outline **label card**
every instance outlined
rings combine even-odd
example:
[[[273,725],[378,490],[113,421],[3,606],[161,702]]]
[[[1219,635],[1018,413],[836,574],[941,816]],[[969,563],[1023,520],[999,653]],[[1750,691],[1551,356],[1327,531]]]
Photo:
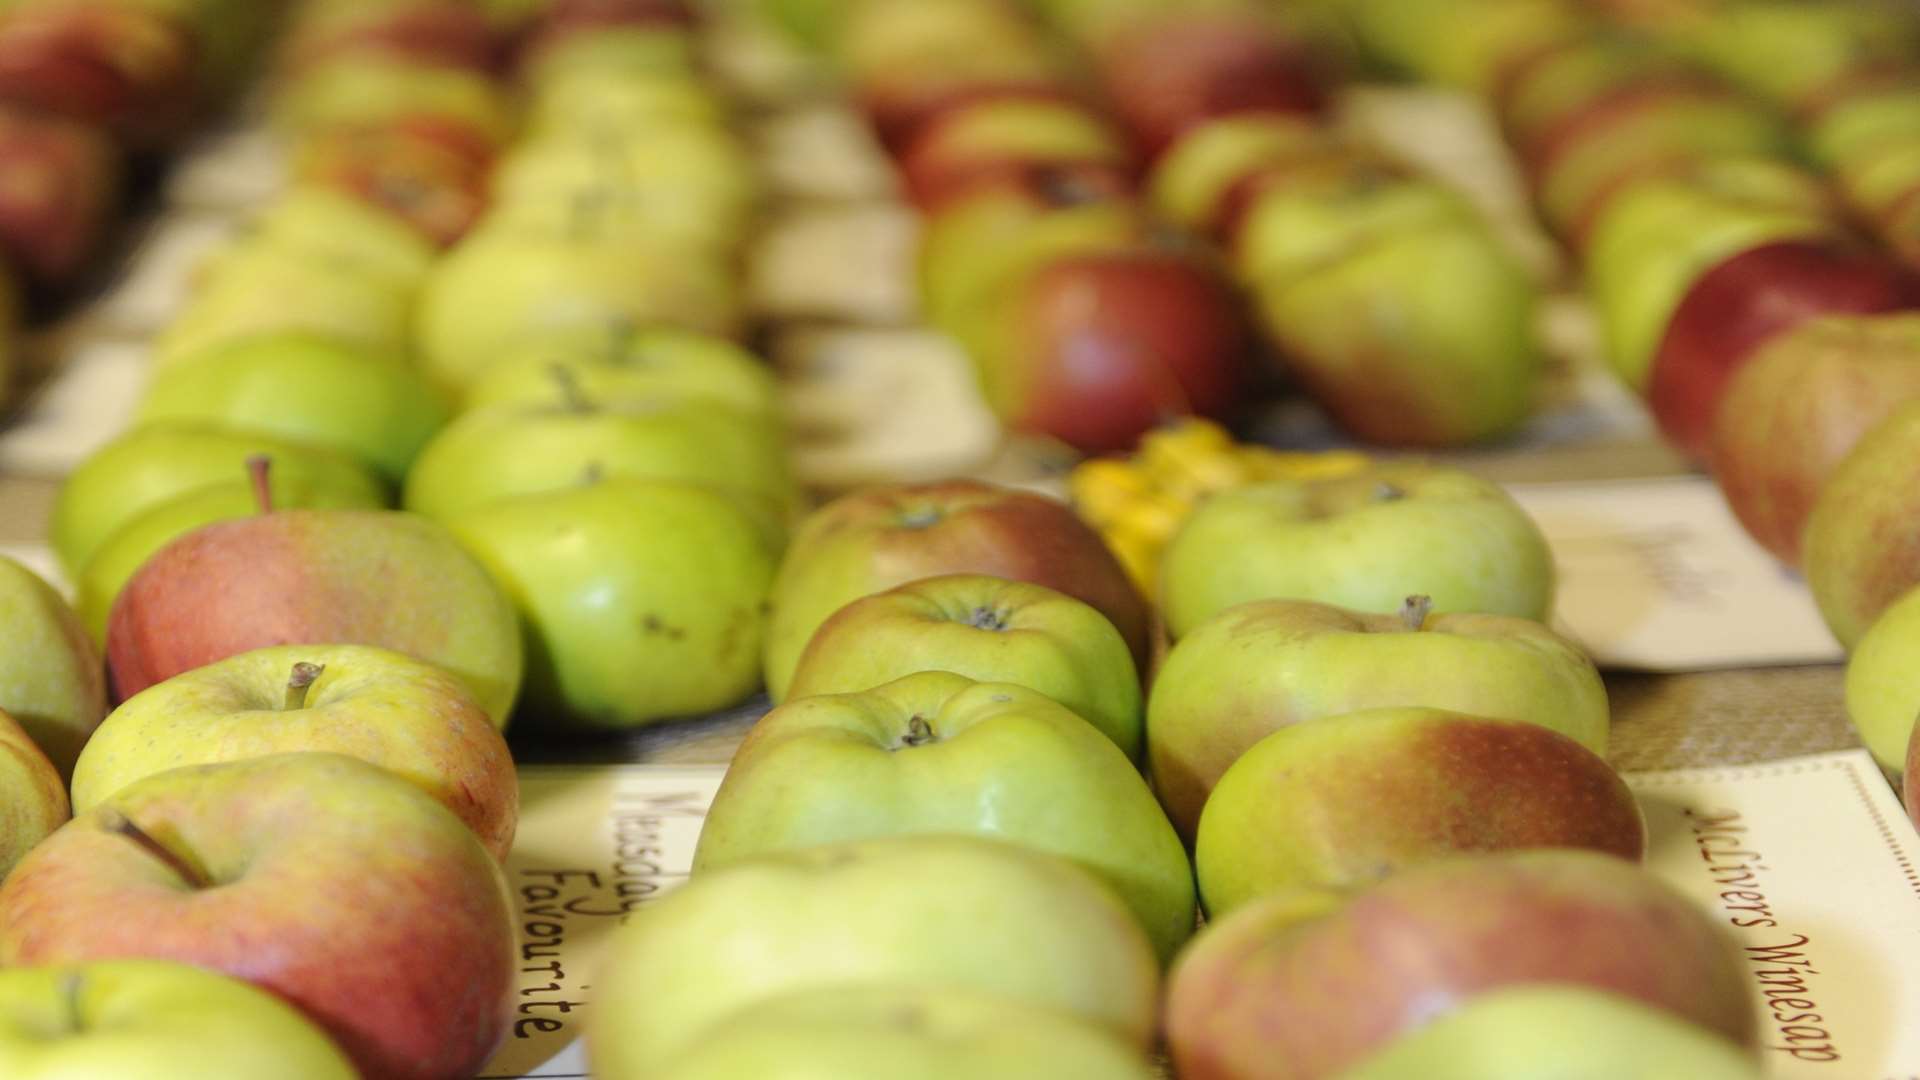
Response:
[[[1712,482],[1702,476],[1594,483],[1516,484],[1508,489],[1543,529],[1553,550],[1559,575],[1556,627],[1582,644],[1603,668],[1655,671],[1682,671],[1838,662],[1843,653],[1823,623],[1804,583],[1745,535]]]

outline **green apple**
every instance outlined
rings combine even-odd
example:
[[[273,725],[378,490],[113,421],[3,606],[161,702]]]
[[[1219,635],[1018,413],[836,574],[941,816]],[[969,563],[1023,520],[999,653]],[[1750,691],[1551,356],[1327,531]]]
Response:
[[[597,404],[651,400],[696,400],[722,406],[777,427],[781,417],[779,382],[768,364],[732,341],[706,334],[668,328],[639,327],[620,321],[609,327],[560,334],[500,356],[487,372],[468,386],[460,405],[467,410],[499,406],[563,407],[579,400]]]
[[[1250,747],[1222,775],[1205,803],[1195,838],[1196,873],[1207,912],[1214,919],[1264,894],[1297,891],[1340,893],[1364,888],[1409,866],[1453,853],[1544,848],[1585,848],[1637,861],[1644,853],[1647,832],[1631,791],[1601,756],[1539,722],[1485,717],[1427,707],[1373,709],[1308,720],[1281,728]]]
[[[289,1004],[240,980],[182,963],[148,960],[111,960],[85,964],[12,969],[0,973],[0,1074],[15,1080],[205,1080],[210,1077],[274,1077],[278,1080],[355,1080],[357,1074],[335,1043]]]
[[[1815,600],[1829,628],[1842,645],[1852,649],[1887,607],[1920,584],[1920,530],[1914,529],[1915,511],[1920,508],[1920,401],[1905,403],[1876,425],[1851,449],[1822,485],[1803,535],[1803,568]]]
[[[430,242],[402,219],[368,201],[330,188],[307,185],[285,191],[263,212],[248,222],[242,246],[254,245],[310,254],[326,261],[354,265],[400,284],[416,284],[425,278],[438,254]]]
[[[136,415],[138,423],[200,424],[261,433],[351,454],[397,486],[420,450],[448,418],[448,406],[404,359],[307,333],[296,331],[264,334],[217,345],[155,372]]]
[[[1364,253],[1374,244],[1393,241],[1398,233],[1435,232],[1477,223],[1476,212],[1464,195],[1433,180],[1407,175],[1404,168],[1371,149],[1350,147],[1326,137],[1324,146],[1297,148],[1295,156],[1249,194],[1243,217],[1233,231],[1233,257],[1237,275],[1249,286],[1261,292],[1284,289]]]
[[[1079,1016],[1144,1051],[1156,1027],[1158,970],[1152,948],[1132,915],[1107,887],[1072,863],[1015,845],[971,836],[916,836],[810,847],[697,874],[684,886],[631,914],[609,943],[598,976],[588,1047],[596,1076],[651,1077],[727,1017],[779,996],[865,982],[992,994],[1029,1009],[1051,1009]]]
[[[754,522],[722,495],[689,485],[639,480],[612,479],[477,505],[448,520],[447,525],[503,585],[518,609],[527,643],[528,671],[522,713],[547,723],[602,728],[631,728],[670,718],[699,715],[740,703],[757,689],[766,599],[776,560]]]
[[[1593,33],[1587,10],[1556,0],[1509,0],[1471,5],[1471,17],[1464,18],[1459,0],[1360,0],[1344,4],[1350,24],[1365,51],[1382,61],[1423,81],[1439,82],[1490,97],[1497,91],[1499,76],[1515,58],[1526,55],[1547,44]]]
[[[1920,134],[1920,89],[1901,79],[1884,82],[1870,82],[1840,95],[1819,113],[1807,130],[1807,143],[1815,161],[1829,169],[1840,169],[1868,149],[1911,140]]]
[[[1399,611],[1409,595],[1428,595],[1435,613],[1482,612],[1543,620],[1551,609],[1554,580],[1553,560],[1544,536],[1520,506],[1498,486],[1459,469],[1417,461],[1389,461],[1330,480],[1267,482],[1218,493],[1198,506],[1177,531],[1164,553],[1161,572],[1162,608],[1170,632],[1178,639],[1230,606],[1261,599],[1304,599],[1375,613]]]
[[[136,428],[104,446],[69,474],[56,499],[51,522],[51,543],[68,575],[75,575],[113,533],[142,514],[189,491],[244,475],[248,459],[262,454],[272,459],[279,480],[342,493],[356,492],[375,504],[388,502],[387,489],[371,471],[348,456],[271,437],[203,425],[154,424]]]
[[[1339,1076],[1339,1080],[1761,1080],[1763,1073],[1753,1053],[1721,1035],[1623,995],[1572,985],[1516,985],[1476,996],[1424,1026],[1396,1038],[1385,1048]]]
[[[1153,1075],[1138,1051],[1079,1018],[962,989],[883,985],[810,988],[756,1003],[707,1030],[698,1042],[656,1075],[662,1080],[880,1080],[1149,1080]],[[618,1075],[600,1071],[603,1080],[620,1080]]]
[[[1879,614],[1851,650],[1845,673],[1846,710],[1859,736],[1882,768],[1896,775],[1906,769],[1912,732],[1920,718],[1920,665],[1913,660],[1920,647],[1920,585],[1915,586]]]
[[[1374,615],[1308,601],[1265,599],[1231,607],[1201,623],[1170,649],[1155,677],[1147,713],[1148,764],[1156,791],[1182,834],[1191,837],[1213,785],[1244,752],[1275,731],[1301,721],[1377,708],[1425,706],[1488,717],[1534,721],[1571,738],[1597,755],[1606,753],[1610,721],[1606,688],[1594,664],[1579,647],[1532,619],[1486,614],[1428,615],[1425,597],[1412,597],[1398,615]]]
[[[96,646],[104,644],[111,607],[128,580],[153,555],[174,540],[201,526],[260,513],[259,494],[252,481],[237,479],[200,486],[149,509],[121,526],[102,542],[77,575],[75,608]],[[326,486],[321,475],[289,476],[282,474],[273,479],[271,495],[273,506],[284,509],[380,509],[385,500],[359,483],[345,487]]]
[[[1036,691],[1006,683],[981,683],[942,670],[916,673],[861,693],[794,699],[760,719],[736,754],[707,815],[694,861],[695,874],[769,853],[879,836],[963,833],[1005,839],[1073,860],[1112,886],[1142,923],[1164,963],[1192,933],[1195,913],[1192,872],[1182,844],[1128,758],[1084,720]]]
[[[16,721],[5,712],[0,712],[0,881],[19,860],[69,818],[69,799],[60,772]]]
[[[398,357],[406,354],[415,287],[340,259],[324,259],[312,253],[258,243],[232,250],[212,265],[176,319],[153,341],[154,363],[164,366],[187,361],[220,344],[278,331],[307,331]]]
[[[5,644],[0,649],[0,710],[12,716],[65,778],[88,738],[107,712],[107,693],[100,651],[86,633],[76,613],[54,589],[27,568],[11,558],[0,556],[0,625],[6,628]]]
[[[504,860],[511,846],[519,812],[514,764],[504,739],[461,679],[440,667],[385,649],[362,645],[277,645],[238,654],[151,685],[119,705],[91,738],[74,771],[71,796],[78,813],[87,813],[133,782],[172,768],[230,761],[290,751],[330,751],[357,757],[386,769],[428,792],[469,825],[494,857]]]
[[[502,869],[460,819],[416,786],[356,758],[325,752],[295,752],[160,772],[119,791],[105,805],[68,823],[31,852],[0,885],[0,962],[10,967],[138,958],[180,961],[243,978],[293,1004],[332,1035],[364,1077],[465,1077],[475,1075],[508,1030],[520,958],[515,943],[514,909]]]
[[[1036,691],[1061,704],[1102,732],[1131,760],[1139,757],[1142,729],[1140,680],[1127,644],[1107,617],[1087,604],[1041,585],[983,575],[957,574],[922,579],[856,600],[831,616],[812,637],[799,660],[786,696],[790,701],[825,694],[855,694],[921,671],[949,671],[981,682],[1012,683]]]

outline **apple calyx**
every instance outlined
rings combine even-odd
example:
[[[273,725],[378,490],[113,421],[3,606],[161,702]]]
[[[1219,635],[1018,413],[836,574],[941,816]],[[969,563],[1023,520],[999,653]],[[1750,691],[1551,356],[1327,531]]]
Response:
[[[87,1030],[80,1001],[84,988],[85,976],[78,970],[67,973],[61,981],[60,989],[66,1011],[65,1018],[65,1034],[79,1034]]]
[[[909,719],[907,732],[901,739],[898,748],[911,748],[923,746],[937,741],[937,736],[924,716],[916,714]]]
[[[1433,606],[1431,597],[1424,595],[1411,595],[1406,598],[1399,612],[1400,617],[1406,629],[1415,632],[1422,631]]]
[[[245,459],[245,467],[251,482],[257,512],[264,515],[274,511],[271,481],[271,471],[272,459],[270,455],[262,454],[254,454]]]
[[[306,708],[306,699],[311,686],[325,670],[325,665],[303,661],[293,664],[286,687],[283,709],[290,711]]]
[[[979,629],[993,631],[1004,631],[1010,626],[1010,619],[1008,614],[986,605],[975,607],[964,621],[966,625]]]
[[[101,812],[101,824],[106,831],[130,840],[148,854],[166,866],[186,882],[191,889],[200,890],[211,889],[215,884],[211,877],[185,857],[169,848],[117,809],[107,808]]]

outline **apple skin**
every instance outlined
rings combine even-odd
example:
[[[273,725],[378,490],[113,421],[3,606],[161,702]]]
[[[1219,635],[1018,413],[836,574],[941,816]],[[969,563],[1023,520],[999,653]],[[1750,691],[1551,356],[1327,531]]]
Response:
[[[1234,606],[1199,624],[1169,651],[1155,676],[1148,704],[1148,763],[1156,791],[1182,835],[1191,840],[1213,786],[1239,757],[1274,732],[1303,721],[1372,709],[1423,706],[1479,716],[1536,722],[1603,756],[1607,747],[1610,718],[1605,686],[1592,661],[1576,646],[1532,619],[1486,614],[1430,615],[1411,626],[1418,605],[1408,615],[1371,615],[1305,600],[1261,600]]]
[[[1554,982],[1619,993],[1747,1046],[1754,1043],[1756,1022],[1747,962],[1710,913],[1627,860],[1587,851],[1542,850],[1447,857],[1402,871],[1344,903],[1305,909],[1285,893],[1251,903],[1208,926],[1172,972],[1165,1024],[1175,1069],[1184,1080],[1255,1076],[1280,1080],[1332,1077],[1440,1013],[1515,984]]]
[[[756,1003],[704,1032],[700,1042],[670,1062],[658,1080],[814,1080],[825,1075],[847,1080],[981,1080],[1150,1080],[1154,1075],[1137,1051],[1078,1018],[965,990],[896,985],[862,985],[802,990]]]
[[[1072,101],[1013,97],[976,100],[947,110],[923,126],[897,160],[910,201],[924,213],[934,212],[979,185],[982,172],[1003,172],[1010,163],[1065,169],[1077,167],[1124,180],[1131,175],[1132,156],[1122,137],[1093,107]]]
[[[500,356],[482,376],[469,385],[460,403],[463,412],[501,405],[552,409],[569,404],[569,392],[598,405],[651,400],[698,400],[722,406],[777,427],[781,420],[781,388],[771,366],[735,343],[719,337],[687,331],[620,324],[609,329],[557,335],[514,353]]]
[[[1847,453],[1869,431],[1903,403],[1920,398],[1920,316],[1896,313],[1867,317],[1827,316],[1812,318],[1765,341],[1729,381],[1716,412],[1709,455],[1715,478],[1727,502],[1749,534],[1788,566],[1800,565],[1802,531],[1822,486]]]
[[[276,476],[284,482],[306,483],[338,493],[358,493],[377,505],[390,501],[386,488],[370,471],[348,456],[268,437],[207,426],[151,425],[132,430],[99,450],[69,474],[56,499],[51,522],[51,543],[67,574],[75,577],[95,551],[120,528],[150,510],[199,487],[245,475],[247,459],[261,454],[272,458]]]
[[[1832,244],[1788,241],[1751,248],[1725,259],[1699,276],[1675,309],[1652,364],[1646,394],[1651,411],[1667,439],[1694,460],[1708,459],[1715,420],[1730,382],[1763,345],[1812,317],[1853,313],[1868,314],[1920,306],[1920,277],[1877,252],[1849,250]]]
[[[741,703],[757,690],[766,598],[777,559],[752,520],[723,495],[702,488],[658,481],[610,479],[582,486],[503,499],[470,508],[446,524],[501,583],[519,612],[529,663],[521,714],[543,727],[634,728],[666,719],[700,715]]]
[[[69,798],[60,772],[15,720],[5,712],[0,712],[0,881],[22,857],[70,818]]]
[[[1342,1080],[1613,1080],[1623,1077],[1685,1077],[1689,1080],[1762,1080],[1763,1073],[1752,1049],[1623,996],[1580,986],[1520,985],[1483,993],[1417,1030],[1401,1036],[1342,1076]],[[1582,1048],[1578,1057],[1567,1052],[1573,1045]]]
[[[110,129],[121,139],[141,148],[152,148],[174,140],[192,117],[198,96],[195,80],[194,46],[188,28],[163,14],[124,3],[36,3],[11,4],[0,16],[0,99],[28,110],[68,117],[90,126]]]
[[[240,977],[292,1003],[333,1037],[365,1076],[430,1080],[475,1074],[507,1031],[517,958],[512,904],[501,869],[464,823],[430,796],[380,768],[340,754],[301,752],[164,771],[122,790],[98,811],[73,820],[29,854],[0,887],[0,961],[11,967],[139,957],[185,962]],[[217,885],[201,889],[114,826],[119,819],[131,822]]]
[[[1920,586],[1910,590],[1883,611],[1854,645],[1848,659],[1845,676],[1845,697],[1848,716],[1859,736],[1881,767],[1890,773],[1913,777],[1913,732],[1920,715],[1920,666],[1913,663],[1916,643],[1920,641]]]
[[[596,1076],[650,1077],[728,1016],[781,996],[861,983],[909,984],[991,994],[1028,1009],[1069,1012],[1144,1052],[1156,1028],[1158,965],[1146,936],[1124,904],[1095,878],[1069,862],[1009,843],[970,836],[912,836],[827,845],[773,855],[696,875],[685,885],[634,912],[609,941],[595,984],[594,1020],[587,1033]]]
[[[240,245],[255,244],[311,253],[320,258],[358,266],[402,284],[415,285],[423,281],[439,252],[401,217],[347,193],[315,185],[297,185],[278,196],[273,203],[246,223]]]
[[[802,651],[817,629],[838,609],[861,597],[921,578],[957,573],[975,573],[1040,584],[1089,604],[1108,618],[1125,639],[1139,668],[1150,654],[1148,607],[1104,541],[1062,501],[977,481],[958,479],[927,484],[883,486],[849,494],[815,511],[799,527],[773,584],[765,654],[766,685],[776,703],[784,699]]]
[[[1048,261],[1013,287],[1010,311],[994,304],[976,315],[986,323],[962,330],[990,407],[1011,429],[1052,436],[1087,454],[1130,449],[1146,431],[1176,415],[1224,416],[1240,399],[1249,340],[1240,306],[1217,270],[1183,253],[1136,248],[1065,256]]]
[[[325,261],[310,252],[258,244],[235,247],[211,262],[176,318],[154,338],[152,356],[157,368],[198,358],[216,346],[274,333],[302,332],[334,339],[346,345],[397,357],[408,354],[408,326],[416,290],[413,284],[362,271],[354,261]]]
[[[241,980],[185,964],[147,960],[113,960],[79,965],[16,969],[0,972],[0,1072],[13,1080],[55,1080],[66,1077],[111,1077],[117,1080],[202,1080],[210,1076],[273,1076],[281,1080],[357,1080],[353,1066],[326,1035],[287,1004]]]
[[[1229,194],[1250,177],[1278,166],[1284,167],[1331,152],[1335,147],[1323,128],[1310,118],[1285,114],[1257,113],[1219,118],[1191,129],[1157,158],[1149,176],[1151,200],[1156,212],[1190,231],[1213,237],[1221,236],[1225,205]]]
[[[350,454],[378,471],[390,483],[400,485],[418,452],[448,420],[449,407],[403,357],[390,356],[296,330],[250,337],[217,346],[154,372],[134,422],[200,424],[261,433]]]
[[[176,539],[153,555],[124,586],[109,615],[106,652],[113,688],[121,700],[187,671],[269,645],[348,643],[381,646],[441,666],[463,679],[496,726],[504,729],[518,693],[523,667],[522,646],[513,607],[503,591],[444,527],[417,515],[385,510],[302,510],[295,508],[210,524]]]
[[[6,626],[6,647],[0,650],[0,709],[11,716],[53,763],[60,778],[68,777],[82,748],[107,712],[106,684],[101,655],[71,607],[53,588],[17,561],[0,555],[0,626]]]
[[[381,123],[333,126],[302,138],[296,147],[291,170],[298,183],[339,192],[397,216],[435,247],[447,247],[468,234],[487,207],[489,173],[497,147],[486,133],[444,117],[416,114]]]
[[[1375,613],[1399,610],[1408,595],[1429,595],[1436,613],[1481,612],[1544,620],[1551,610],[1554,579],[1552,556],[1538,527],[1502,488],[1461,470],[1415,461],[1390,461],[1338,478],[1305,482],[1273,481],[1218,493],[1195,509],[1169,543],[1162,560],[1162,611],[1171,634],[1177,639],[1228,607],[1259,599],[1304,599]]]
[[[1367,887],[1404,868],[1452,853],[1552,847],[1594,850],[1637,862],[1645,852],[1646,828],[1632,793],[1601,756],[1539,722],[1483,717],[1427,707],[1369,709],[1308,720],[1281,728],[1249,748],[1223,774],[1205,802],[1195,840],[1195,870],[1208,916],[1216,919],[1264,894],[1294,890],[1346,892]]]
[[[513,111],[504,89],[490,74],[457,65],[423,64],[411,58],[373,52],[342,53],[302,70],[298,78],[274,94],[271,120],[276,127],[297,139],[332,128],[384,126],[408,117],[427,115],[469,129],[496,147],[507,143],[515,129]]]
[[[1885,608],[1920,583],[1920,531],[1913,528],[1915,495],[1920,493],[1920,401],[1908,401],[1868,432],[1831,474],[1816,501],[1803,535],[1803,561],[1806,578],[1825,622],[1842,645],[1852,649]]]
[[[340,55],[390,54],[428,66],[454,66],[486,71],[495,63],[497,47],[495,31],[483,13],[470,4],[445,0],[413,0],[402,5],[321,5],[303,10],[282,48],[278,68],[283,78],[298,79],[301,73]]]
[[[1036,691],[1008,683],[982,683],[944,671],[925,671],[859,693],[795,699],[760,718],[736,754],[706,817],[693,865],[695,875],[772,852],[885,836],[977,835],[1006,840],[1070,859],[1102,879],[1129,905],[1166,963],[1194,931],[1194,879],[1184,848],[1129,759],[1081,717]]]
[[[1086,604],[1041,585],[981,575],[957,574],[922,579],[855,600],[829,617],[809,641],[798,662],[787,696],[791,701],[819,695],[860,693],[918,672],[947,670],[980,682],[1011,683],[1034,690],[1063,705],[1107,736],[1130,759],[1138,759],[1142,738],[1141,681],[1126,642],[1106,616]]]
[[[513,760],[503,737],[458,675],[391,650],[359,645],[285,645],[244,652],[157,683],[119,705],[94,734],[73,771],[72,798],[78,813],[86,814],[129,784],[175,767],[218,763],[293,751],[327,751],[353,756],[384,768],[426,791],[464,821],[492,855],[504,862],[518,822],[518,795]],[[298,708],[286,708],[290,675],[301,662],[323,667]]]
[[[71,281],[99,248],[120,196],[122,162],[118,150],[100,131],[70,120],[0,105],[0,154],[8,163],[8,183],[0,189],[0,250],[36,280],[56,286]]]

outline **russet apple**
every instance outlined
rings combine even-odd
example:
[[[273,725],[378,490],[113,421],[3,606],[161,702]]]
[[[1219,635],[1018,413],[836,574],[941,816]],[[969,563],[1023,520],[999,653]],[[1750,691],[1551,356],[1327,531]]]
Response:
[[[1554,582],[1553,562],[1543,534],[1516,502],[1498,486],[1459,469],[1413,460],[1381,462],[1353,474],[1313,481],[1271,481],[1218,493],[1195,509],[1171,540],[1162,559],[1162,608],[1169,630],[1177,639],[1228,607],[1258,599],[1304,599],[1377,613],[1399,611],[1408,595],[1428,595],[1436,613],[1479,612],[1543,619],[1550,613]]]
[[[1898,406],[1920,397],[1920,316],[1896,313],[1872,316],[1833,315],[1813,318],[1766,340],[1728,382],[1715,415],[1709,457],[1715,479],[1728,504],[1750,535],[1788,566],[1799,566],[1804,525],[1827,478],[1859,440]]]
[[[161,772],[123,789],[95,811],[72,821],[35,849],[0,886],[0,961],[11,967],[139,958],[181,961],[244,978],[294,1005],[333,1036],[363,1075],[398,1080],[434,1080],[475,1074],[507,1030],[517,957],[511,901],[502,870],[464,823],[430,796],[385,770],[348,756],[299,752]]]
[[[14,1080],[57,1080],[74,1077],[110,1077],[116,1080],[204,1080],[209,1077],[274,1077],[278,1080],[355,1080],[358,1075],[334,1041],[291,1006],[241,980],[187,964],[152,960],[106,960],[92,963],[11,969],[0,973],[0,1073]]]
[[[81,749],[106,713],[106,685],[100,652],[65,599],[32,571],[11,558],[0,556],[0,625],[6,628],[4,647],[0,645],[0,708],[22,727],[35,745],[51,759],[61,777],[69,776]]]
[[[1423,706],[1366,710],[1308,720],[1281,728],[1244,751],[1222,775],[1205,803],[1195,838],[1195,863],[1202,899],[1212,919],[1265,895],[1292,890],[1347,892],[1366,887],[1408,867],[1453,853],[1550,847],[1588,849],[1639,861],[1646,843],[1645,825],[1632,793],[1601,756],[1539,722],[1482,717]]]
[[[1920,401],[1908,401],[1870,430],[1834,469],[1815,502],[1803,535],[1803,569],[1823,618],[1841,644],[1851,649],[1889,605],[1920,583],[1920,529],[1915,528],[1916,499],[1920,499]]]
[[[1914,663],[1915,648],[1920,647],[1920,584],[1915,585],[1878,615],[1852,648],[1845,672],[1845,698],[1847,713],[1858,735],[1881,767],[1891,773],[1913,776],[1913,731],[1920,718],[1920,666]]]
[[[1082,602],[1041,585],[972,573],[925,578],[855,600],[829,617],[809,641],[800,658],[787,694],[789,699],[867,691],[920,671],[948,671],[982,682],[1011,683],[1034,690],[1063,705],[1102,732],[1132,760],[1140,756],[1142,725],[1141,681],[1126,642],[1105,615]]]
[[[706,817],[693,866],[696,874],[774,852],[877,837],[961,833],[1002,839],[1073,860],[1111,886],[1139,919],[1165,963],[1191,934],[1195,918],[1193,878],[1184,848],[1131,762],[1097,728],[1036,691],[1006,683],[980,683],[946,671],[913,674],[862,693],[796,698],[760,719],[736,754]]]
[[[1399,614],[1366,614],[1306,600],[1261,600],[1230,607],[1187,632],[1169,651],[1156,674],[1148,706],[1148,765],[1156,791],[1181,833],[1191,839],[1208,796],[1221,776],[1242,754],[1277,730],[1302,721],[1371,709],[1423,706],[1486,717],[1531,721],[1560,732],[1596,754],[1605,754],[1610,722],[1606,689],[1592,661],[1576,646],[1532,619],[1486,614],[1428,615],[1426,597],[1411,597]]]
[[[1547,850],[1454,856],[1407,869],[1346,901],[1306,905],[1284,893],[1248,904],[1206,929],[1172,973],[1165,1025],[1174,1065],[1183,1080],[1331,1078],[1418,1027],[1489,992],[1529,983],[1571,984],[1627,996],[1745,1046],[1754,1043],[1756,1022],[1749,966],[1729,935],[1695,902],[1627,860],[1592,852]]]
[[[290,751],[319,751],[346,754],[382,767],[428,792],[467,824],[491,854],[504,861],[519,817],[514,764],[504,739],[461,678],[441,668],[389,650],[366,645],[278,645],[240,653],[156,683],[120,704],[93,735],[74,770],[71,795],[79,813],[86,814],[132,783],[168,769],[237,760]]]
[[[765,655],[766,684],[776,703],[785,698],[801,653],[817,629],[838,609],[861,597],[922,578],[955,573],[973,573],[1041,584],[1088,604],[1106,616],[1126,640],[1138,666],[1149,656],[1148,607],[1102,539],[1062,501],[978,481],[954,480],[926,484],[881,486],[846,495],[814,512],[800,524],[773,585]]]
[[[588,1051],[596,1076],[651,1077],[727,1017],[780,996],[864,983],[919,985],[990,994],[1028,1009],[1067,1012],[1144,1051],[1156,1026],[1158,971],[1152,947],[1128,909],[1097,879],[1067,861],[1009,843],[970,836],[913,836],[819,846],[767,856],[694,876],[686,885],[633,913],[608,944],[598,975]]]
[[[10,870],[23,856],[68,820],[71,810],[65,784],[54,765],[13,718],[0,711],[0,880],[4,880]]]

